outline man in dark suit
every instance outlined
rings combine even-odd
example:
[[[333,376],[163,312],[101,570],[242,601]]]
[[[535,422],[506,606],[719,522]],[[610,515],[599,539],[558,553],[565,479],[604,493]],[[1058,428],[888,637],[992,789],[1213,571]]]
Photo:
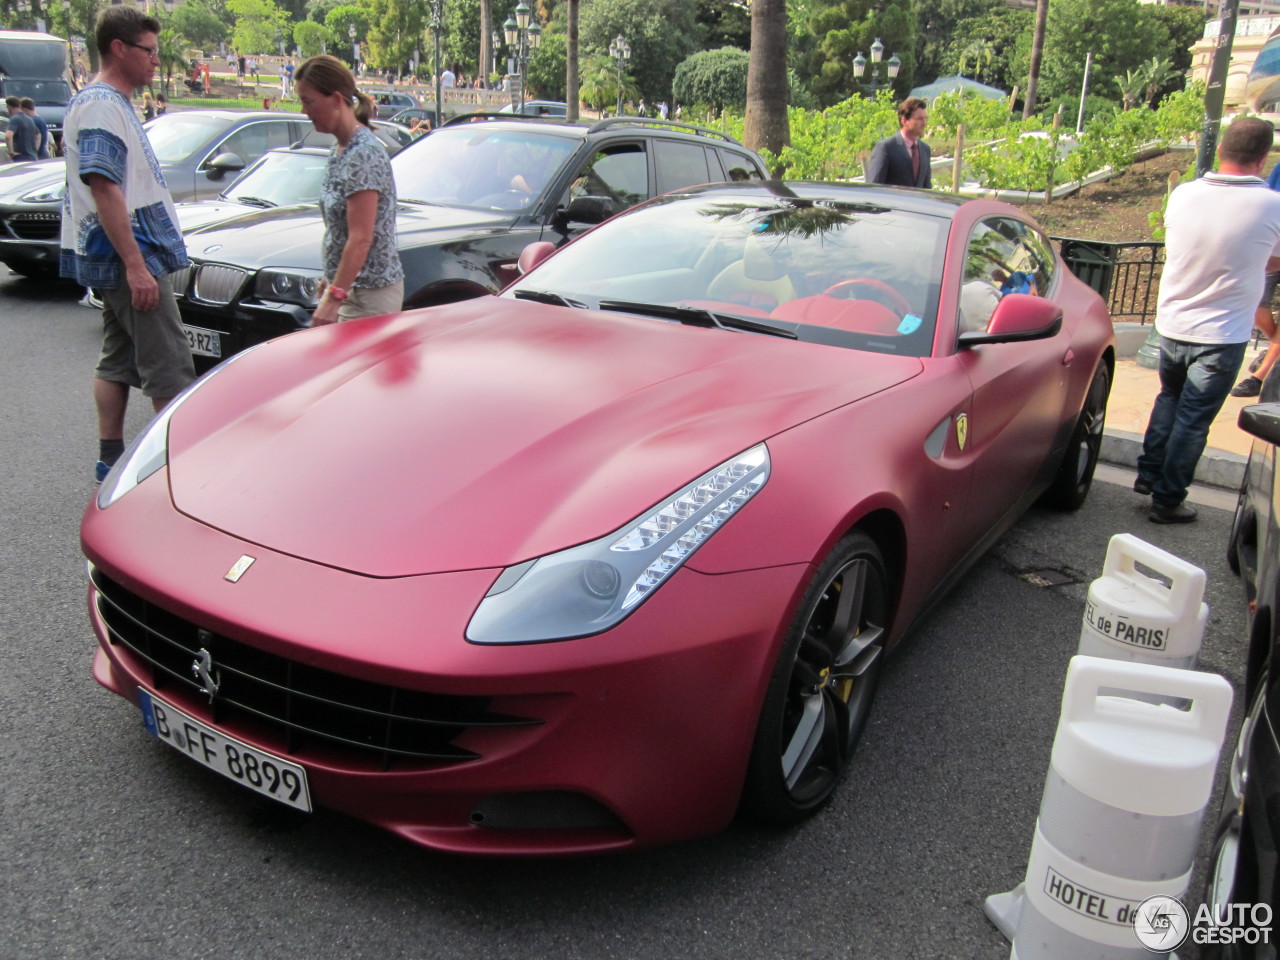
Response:
[[[908,98],[898,106],[900,129],[897,133],[879,142],[873,150],[866,172],[866,182],[932,189],[930,166],[931,150],[922,138],[927,121],[926,101],[918,98]]]

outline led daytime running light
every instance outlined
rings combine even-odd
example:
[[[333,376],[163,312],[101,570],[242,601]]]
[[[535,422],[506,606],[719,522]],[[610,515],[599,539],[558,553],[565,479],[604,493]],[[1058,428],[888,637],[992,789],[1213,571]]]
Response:
[[[768,478],[768,457],[766,448],[761,444],[721,466],[661,506],[652,514],[627,531],[609,547],[611,551],[626,552],[651,549],[667,542],[664,551],[653,560],[631,587],[619,609],[628,610],[659,585],[708,537],[757,492]]]

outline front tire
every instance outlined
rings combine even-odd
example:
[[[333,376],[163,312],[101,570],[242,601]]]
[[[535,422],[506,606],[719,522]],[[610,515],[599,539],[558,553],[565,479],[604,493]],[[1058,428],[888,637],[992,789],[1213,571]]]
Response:
[[[855,531],[841,540],[821,565],[810,583],[782,647],[767,690],[744,787],[742,811],[754,819],[781,825],[794,824],[813,814],[829,800],[846,771],[869,714],[883,662],[891,603],[889,582],[880,550],[866,534]]]
[[[1078,510],[1084,503],[1090,490],[1102,443],[1107,403],[1110,389],[1110,373],[1104,362],[1099,366],[1093,377],[1069,444],[1057,474],[1043,498],[1047,506],[1066,511]]]

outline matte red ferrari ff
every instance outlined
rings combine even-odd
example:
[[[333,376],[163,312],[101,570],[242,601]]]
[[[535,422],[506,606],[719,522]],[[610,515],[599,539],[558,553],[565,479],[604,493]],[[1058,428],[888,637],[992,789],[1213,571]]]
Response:
[[[525,272],[503,295],[296,333],[233,357],[175,400],[134,443],[103,484],[83,521],[99,682],[137,704],[148,731],[192,760],[295,809],[339,809],[440,851],[514,854],[602,851],[674,841],[720,830],[739,812],[783,824],[810,815],[833,795],[866,720],[883,658],[909,627],[1037,497],[1070,509],[1084,502],[1097,458],[1113,362],[1112,326],[1102,300],[1067,271],[1038,226],[1011,205],[871,186],[753,182],[699,188],[657,198],[603,225],[547,258],[551,243],[526,249]]]

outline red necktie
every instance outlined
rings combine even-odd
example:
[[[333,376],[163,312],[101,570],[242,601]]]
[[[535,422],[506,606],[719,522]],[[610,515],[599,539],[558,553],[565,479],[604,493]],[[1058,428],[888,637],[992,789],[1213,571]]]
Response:
[[[912,161],[913,173],[913,183],[919,180],[920,165],[919,161],[918,146],[916,141],[912,141],[909,146]]]

